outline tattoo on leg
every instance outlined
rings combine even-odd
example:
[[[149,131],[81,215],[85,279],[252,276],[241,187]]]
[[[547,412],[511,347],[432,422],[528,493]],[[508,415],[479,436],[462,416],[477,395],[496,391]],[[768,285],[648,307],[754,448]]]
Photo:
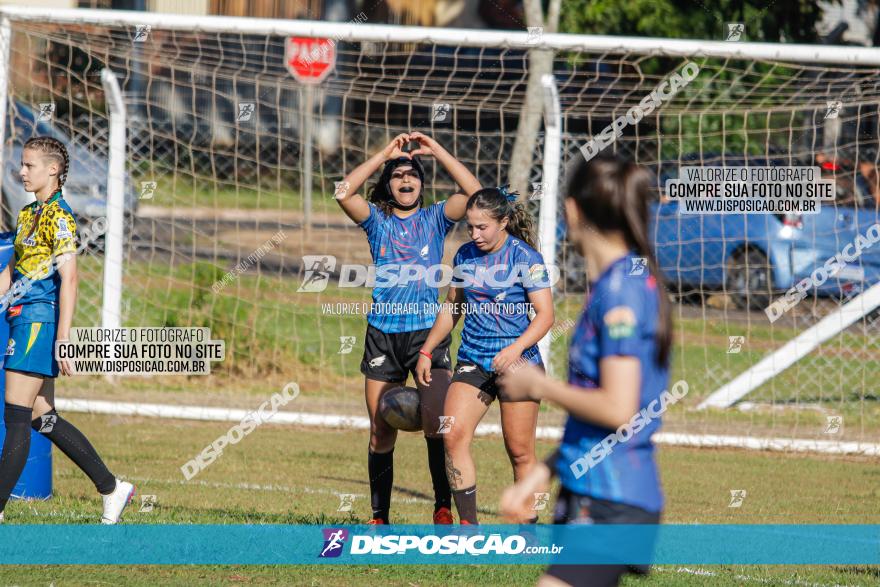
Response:
[[[447,451],[445,457],[446,471],[450,487],[453,490],[459,489],[461,484],[461,472],[456,468],[455,468],[451,457]]]

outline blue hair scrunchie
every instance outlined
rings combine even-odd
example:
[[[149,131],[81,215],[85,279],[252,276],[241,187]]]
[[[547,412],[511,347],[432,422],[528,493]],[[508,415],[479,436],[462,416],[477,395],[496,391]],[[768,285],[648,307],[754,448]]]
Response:
[[[507,201],[512,203],[516,201],[518,197],[518,193],[509,191],[509,184],[507,184],[497,188],[500,193],[505,197]]]

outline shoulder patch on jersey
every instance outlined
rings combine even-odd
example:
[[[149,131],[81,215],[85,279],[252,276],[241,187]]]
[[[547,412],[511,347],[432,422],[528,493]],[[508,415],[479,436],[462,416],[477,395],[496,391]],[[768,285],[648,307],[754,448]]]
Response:
[[[616,306],[605,313],[603,320],[608,329],[609,335],[612,339],[628,338],[634,334],[637,320],[634,312],[629,306]]]
[[[62,216],[58,218],[57,223],[58,229],[56,233],[56,240],[59,240],[72,238],[72,233],[68,225],[67,219]]]
[[[547,273],[546,268],[544,264],[534,264],[529,267],[529,276],[532,283],[542,283],[546,281],[547,277]]]

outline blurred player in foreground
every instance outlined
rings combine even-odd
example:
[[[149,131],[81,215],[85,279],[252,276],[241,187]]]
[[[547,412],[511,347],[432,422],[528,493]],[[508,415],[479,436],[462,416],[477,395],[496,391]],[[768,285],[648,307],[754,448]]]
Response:
[[[664,504],[651,435],[661,426],[656,403],[667,386],[671,338],[670,309],[648,239],[647,216],[650,180],[648,174],[634,163],[611,157],[599,157],[577,163],[567,182],[565,208],[569,238],[578,246],[586,262],[587,275],[593,278],[586,305],[573,330],[569,356],[568,383],[551,379],[538,369],[528,366],[500,379],[500,386],[510,398],[550,401],[570,412],[559,450],[502,494],[501,509],[507,519],[517,523],[531,516],[536,493],[546,492],[552,475],[559,475],[561,483],[553,521],[560,524],[658,524]],[[615,585],[626,572],[646,573],[649,568],[623,565],[551,565],[538,584],[544,586],[571,585],[595,586]],[[609,451],[595,450],[606,437],[627,426],[632,434]],[[650,421],[644,421],[647,407]]]

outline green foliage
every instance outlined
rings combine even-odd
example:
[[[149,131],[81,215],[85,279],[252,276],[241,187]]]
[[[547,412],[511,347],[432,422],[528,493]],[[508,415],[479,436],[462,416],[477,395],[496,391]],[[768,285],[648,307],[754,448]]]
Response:
[[[567,0],[561,4],[560,28],[561,32],[678,38],[723,40],[726,35],[726,22],[741,22],[746,25],[743,40],[766,42],[795,42],[808,43],[817,41],[816,26],[823,12],[817,3],[806,0],[781,0],[769,3],[764,0],[747,0],[743,2],[728,0],[709,2],[685,0]]]
[[[643,148],[668,160],[689,153],[731,153],[747,155],[761,155],[775,149],[786,151],[791,149],[789,129],[801,127],[810,122],[810,112],[771,112],[777,95],[775,89],[803,74],[803,70],[778,63],[747,60],[728,60],[694,57],[701,69],[701,74],[677,95],[674,104],[663,105],[658,129],[652,128],[653,118],[641,122],[639,135]],[[711,3],[687,0],[570,0],[563,3],[560,26],[563,32],[677,38],[723,40],[727,33],[726,22],[742,22],[746,26],[742,41],[779,42],[817,42],[816,24],[823,13],[817,4],[799,0],[783,0],[768,5],[764,0],[749,0],[744,3],[727,0]],[[681,57],[646,56],[631,55],[621,62],[615,55],[605,59],[624,76],[644,75],[657,80],[680,68],[684,61]],[[562,56],[573,66],[583,59],[583,54]],[[646,93],[653,89],[653,82],[646,80],[643,85]],[[660,148],[650,144],[656,134]]]

